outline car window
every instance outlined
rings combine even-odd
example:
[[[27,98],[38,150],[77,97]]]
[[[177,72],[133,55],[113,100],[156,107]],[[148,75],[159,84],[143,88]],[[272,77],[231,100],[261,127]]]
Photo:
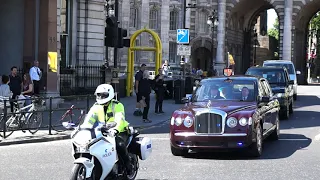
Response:
[[[279,68],[274,68],[276,69],[268,68],[252,68],[247,70],[246,75],[250,75],[263,77],[263,78],[267,79],[269,83],[274,84],[276,84],[283,83],[283,84],[287,82],[286,77],[284,70],[285,69]]]
[[[253,80],[231,79],[222,79],[218,78],[220,79],[209,79],[201,81],[200,85],[196,90],[193,100],[197,102],[207,101],[209,100],[213,101],[220,100],[242,100],[245,96],[247,101],[255,101],[254,97],[256,93],[255,87],[255,81]]]
[[[292,64],[288,64],[274,63],[267,63],[262,66],[264,66],[271,67],[269,66],[276,67],[285,67],[288,71],[289,74],[295,74],[294,70],[294,66]]]

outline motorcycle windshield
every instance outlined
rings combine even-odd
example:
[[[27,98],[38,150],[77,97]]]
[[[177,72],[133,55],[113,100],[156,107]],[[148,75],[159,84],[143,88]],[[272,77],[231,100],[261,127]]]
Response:
[[[89,144],[90,142],[94,137],[92,137],[92,133],[93,134],[90,130],[80,130],[74,135],[73,139],[74,143],[80,146],[85,146]]]

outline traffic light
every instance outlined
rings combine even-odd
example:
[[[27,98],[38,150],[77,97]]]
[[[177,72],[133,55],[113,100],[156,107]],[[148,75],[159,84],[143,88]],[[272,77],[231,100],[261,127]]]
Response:
[[[119,48],[123,48],[124,46],[124,38],[127,37],[128,34],[126,29],[118,28],[118,45],[117,43],[118,47]]]
[[[115,41],[117,41],[116,34],[116,30],[117,30],[116,26],[118,22],[117,21],[115,17],[108,17],[106,20],[106,24],[107,26],[105,28],[105,46],[110,47],[115,47]]]

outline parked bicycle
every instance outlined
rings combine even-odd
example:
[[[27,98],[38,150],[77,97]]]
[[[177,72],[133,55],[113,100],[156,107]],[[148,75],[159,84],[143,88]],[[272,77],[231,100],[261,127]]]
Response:
[[[58,132],[64,132],[66,129],[67,128],[62,126],[64,125],[68,125],[72,126],[70,128],[75,126],[82,122],[84,119],[86,114],[84,110],[80,109],[80,114],[76,121],[73,121],[73,117],[75,116],[74,111],[75,110],[79,109],[77,108],[73,105],[71,105],[71,106],[62,116],[58,122],[54,123],[54,126],[53,124],[52,129]]]
[[[31,104],[20,108],[20,106],[23,106],[24,102],[23,100],[23,104],[17,102],[12,103],[14,104],[13,113],[7,115],[6,124],[6,129],[5,138],[9,137],[13,132],[17,130],[21,129],[24,133],[26,128],[31,134],[35,134],[39,129],[41,127],[42,121],[42,112],[34,112],[40,109],[45,103],[46,102],[41,99],[33,99]],[[4,120],[3,115],[0,119],[0,124],[2,127],[0,127],[1,131],[0,136],[3,137],[3,123]]]

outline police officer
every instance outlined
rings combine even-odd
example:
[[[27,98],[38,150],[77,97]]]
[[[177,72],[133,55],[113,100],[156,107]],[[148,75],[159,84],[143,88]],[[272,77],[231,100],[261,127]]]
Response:
[[[88,118],[86,118],[84,122],[81,126],[92,128],[96,127],[100,123],[116,122],[117,126],[109,130],[109,134],[115,136],[116,142],[116,148],[118,153],[122,158],[126,166],[128,175],[132,174],[132,168],[128,154],[126,143],[128,139],[128,129],[129,123],[125,119],[125,113],[123,104],[113,99],[115,95],[114,89],[111,85],[107,84],[102,84],[97,87],[95,93],[96,99],[96,103],[93,105],[88,113]]]

